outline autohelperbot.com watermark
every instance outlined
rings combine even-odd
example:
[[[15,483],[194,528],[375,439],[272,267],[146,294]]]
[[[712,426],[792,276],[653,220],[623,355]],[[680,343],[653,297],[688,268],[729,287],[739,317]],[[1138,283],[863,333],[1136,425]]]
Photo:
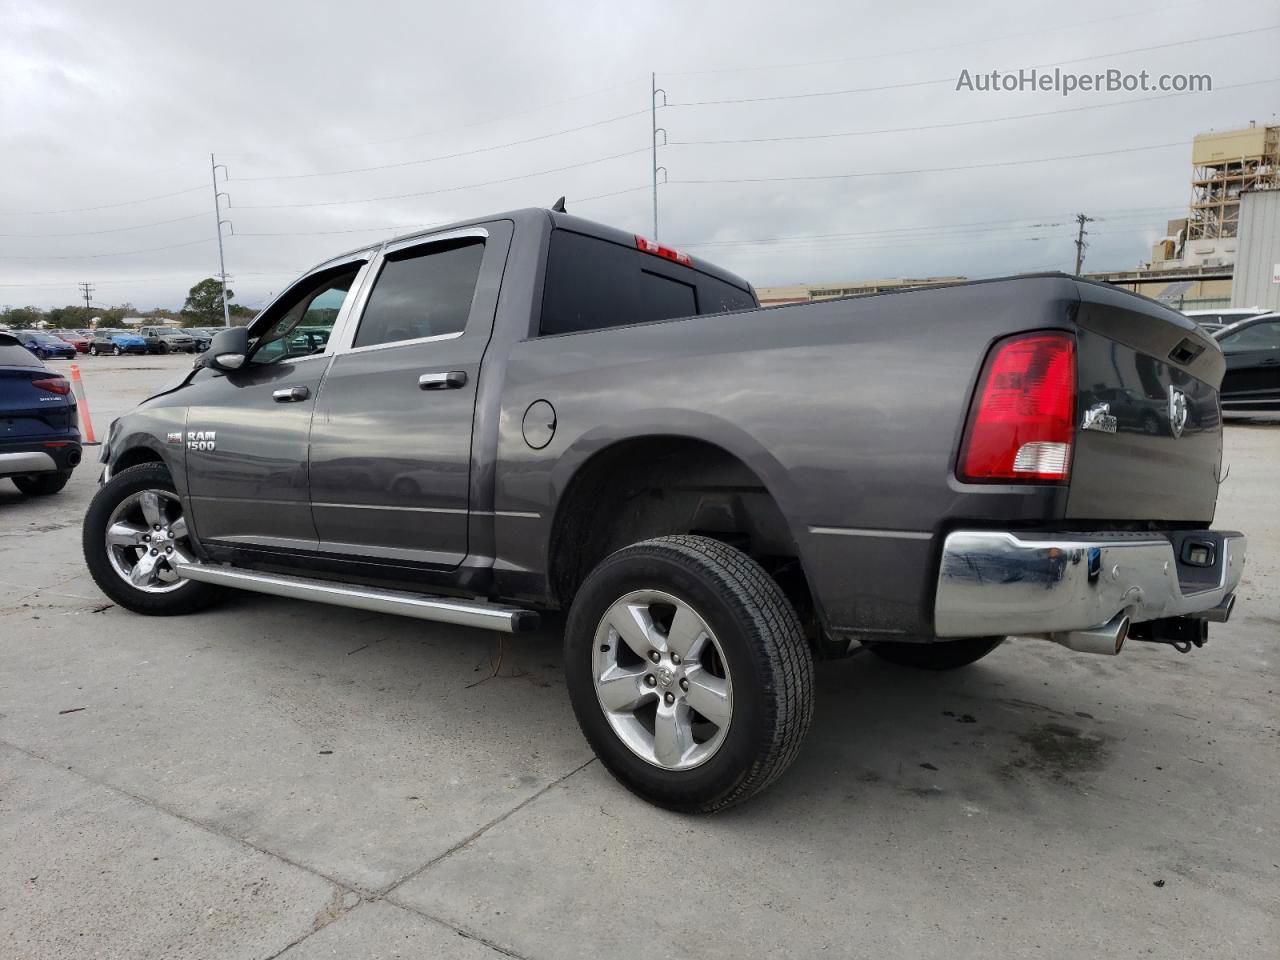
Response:
[[[1162,93],[1207,92],[1213,89],[1212,75],[1206,74],[1180,73],[1155,73],[1145,70],[1134,72],[1115,69],[1091,73],[1078,73],[1060,69],[1023,68],[1015,71],[979,71],[962,70],[957,80],[956,91],[977,92],[1056,92],[1065,97],[1077,92],[1158,92]]]

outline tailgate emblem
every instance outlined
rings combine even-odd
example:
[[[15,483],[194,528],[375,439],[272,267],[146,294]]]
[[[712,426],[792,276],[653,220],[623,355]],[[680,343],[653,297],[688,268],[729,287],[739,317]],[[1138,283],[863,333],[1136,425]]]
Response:
[[[1110,414],[1110,403],[1096,403],[1085,411],[1081,426],[1081,430],[1091,430],[1113,434],[1117,432],[1117,418]]]
[[[1181,437],[1188,418],[1188,402],[1184,393],[1171,385],[1168,390],[1169,399],[1168,408],[1172,433],[1175,438]]]

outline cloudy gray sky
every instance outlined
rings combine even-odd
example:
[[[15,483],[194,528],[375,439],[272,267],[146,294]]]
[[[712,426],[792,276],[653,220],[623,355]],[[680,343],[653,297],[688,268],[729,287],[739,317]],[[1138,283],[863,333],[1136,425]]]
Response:
[[[570,211],[639,232],[651,233],[649,75],[654,70],[670,104],[657,112],[671,144],[658,150],[671,182],[659,189],[661,238],[740,272],[756,284],[949,274],[982,275],[1072,266],[1073,213],[1096,215],[1087,268],[1133,267],[1189,200],[1190,138],[1207,129],[1277,121],[1280,33],[1275,0],[1238,4],[1233,19],[1206,17],[1201,2],[870,3],[853,0],[605,3],[567,2],[367,3],[223,0],[217,3],[0,0],[0,305],[76,303],[78,281],[93,281],[99,303],[178,307],[191,283],[217,271],[208,154],[226,163],[234,234],[225,244],[238,302],[257,305],[301,270],[335,252],[415,227],[569,197]],[[1185,94],[956,91],[959,73],[1034,67],[1212,74],[1214,92]]]

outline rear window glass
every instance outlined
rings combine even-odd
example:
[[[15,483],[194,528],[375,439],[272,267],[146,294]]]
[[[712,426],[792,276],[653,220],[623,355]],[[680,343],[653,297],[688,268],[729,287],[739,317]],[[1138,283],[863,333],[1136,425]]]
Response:
[[[478,280],[484,246],[481,239],[469,239],[464,241],[435,244],[389,255],[372,290],[353,345],[358,347],[460,333],[465,329]]]
[[[44,365],[32,353],[19,343],[0,342],[0,366],[39,367]]]
[[[756,307],[752,296],[744,290],[685,266],[674,264],[630,247],[557,228],[551,235],[540,329],[544,336]]]

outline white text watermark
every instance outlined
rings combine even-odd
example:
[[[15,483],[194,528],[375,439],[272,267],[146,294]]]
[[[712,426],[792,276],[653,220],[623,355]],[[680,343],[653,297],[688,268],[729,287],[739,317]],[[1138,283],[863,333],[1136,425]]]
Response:
[[[972,72],[965,68],[957,79],[956,91],[981,92],[1058,92],[1064,97],[1076,92],[1207,92],[1212,90],[1212,76],[1207,74],[1164,73],[1154,74],[1144,70],[1135,73],[1116,69],[1093,73],[1075,73],[1055,68],[1050,71],[1037,68],[1025,68],[1015,71]]]

